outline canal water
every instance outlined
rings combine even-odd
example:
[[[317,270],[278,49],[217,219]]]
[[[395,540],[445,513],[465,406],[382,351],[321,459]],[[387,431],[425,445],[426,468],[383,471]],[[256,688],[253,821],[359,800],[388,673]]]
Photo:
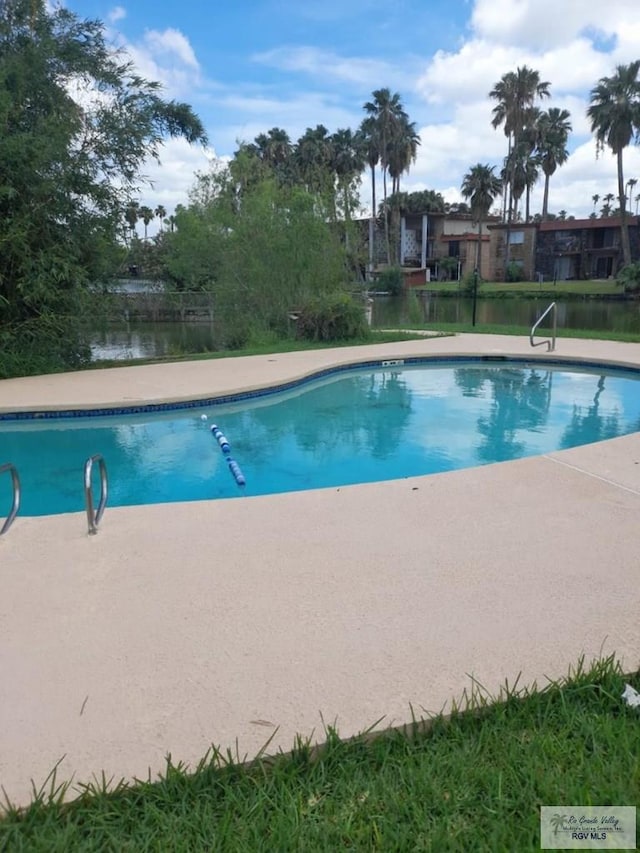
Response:
[[[91,339],[92,354],[95,359],[123,359],[163,357],[216,350],[215,329],[211,323],[146,323],[110,324],[93,333]],[[393,328],[421,323],[472,323],[472,298],[421,294],[413,300],[402,297],[375,297],[372,308],[372,326],[376,328]],[[559,328],[640,333],[640,301],[581,299],[558,302],[557,322]],[[477,324],[514,325],[530,327],[549,304],[549,298],[492,298],[477,300]]]

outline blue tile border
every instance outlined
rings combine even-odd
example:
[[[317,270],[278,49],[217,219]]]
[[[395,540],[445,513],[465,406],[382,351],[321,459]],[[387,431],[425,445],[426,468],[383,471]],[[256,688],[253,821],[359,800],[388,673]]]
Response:
[[[408,367],[420,365],[450,365],[474,363],[480,365],[489,363],[521,365],[541,367],[570,367],[630,374],[640,380],[640,368],[606,362],[556,357],[535,358],[515,357],[498,354],[486,355],[432,356],[410,356],[402,358],[369,360],[321,369],[305,377],[281,383],[277,385],[248,391],[178,402],[154,403],[120,407],[106,407],[91,409],[73,409],[0,413],[0,421],[21,421],[74,419],[176,411],[228,404],[270,396],[302,386],[331,375],[367,369],[386,369]]]

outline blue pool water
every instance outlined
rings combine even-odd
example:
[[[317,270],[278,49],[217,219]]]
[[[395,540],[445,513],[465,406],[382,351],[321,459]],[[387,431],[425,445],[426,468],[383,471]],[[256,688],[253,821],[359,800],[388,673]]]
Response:
[[[171,412],[23,421],[0,420],[0,462],[13,461],[21,475],[23,496],[21,514],[36,515],[83,510],[83,466],[88,455],[102,453],[109,471],[109,506],[267,494],[423,475],[525,457],[602,440],[640,430],[640,373],[517,362],[502,363],[461,361],[409,367],[395,366],[342,371],[284,392],[248,400]],[[216,422],[230,440],[232,454],[246,476],[247,486],[239,489],[209,428]],[[10,506],[10,479],[0,479],[0,515],[5,515]]]

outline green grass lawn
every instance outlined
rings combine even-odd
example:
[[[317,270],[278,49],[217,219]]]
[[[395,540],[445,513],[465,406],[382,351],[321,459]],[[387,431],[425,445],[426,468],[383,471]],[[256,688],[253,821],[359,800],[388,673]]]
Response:
[[[546,281],[541,284],[537,282],[516,282],[512,283],[498,282],[484,282],[478,286],[478,295],[483,296],[501,294],[514,294],[535,296],[541,293],[554,295],[560,297],[582,295],[605,296],[614,294],[621,295],[623,291],[622,286],[614,280],[591,280],[589,281],[558,281],[555,285],[550,281]],[[449,282],[432,282],[425,286],[430,292],[464,294],[458,281]]]
[[[102,787],[87,788],[79,799],[64,806],[56,796],[49,802],[43,792],[27,810],[11,809],[0,824],[0,850],[50,853],[72,851],[266,851],[463,851],[539,851],[539,813],[541,805],[637,805],[640,801],[640,710],[628,707],[621,699],[625,681],[640,687],[640,674],[625,677],[612,658],[583,668],[579,665],[570,678],[537,691],[506,690],[496,703],[488,703],[477,689],[471,698],[471,708],[414,728],[408,737],[397,731],[373,739],[365,735],[345,742],[329,730],[326,746],[317,752],[300,743],[290,755],[243,766],[208,758],[191,774],[179,765],[169,764],[163,779],[118,786],[110,793]]]

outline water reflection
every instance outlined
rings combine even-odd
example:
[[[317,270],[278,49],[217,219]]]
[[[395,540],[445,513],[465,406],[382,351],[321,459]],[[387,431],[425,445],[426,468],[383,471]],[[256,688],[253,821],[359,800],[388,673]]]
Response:
[[[592,404],[587,407],[574,404],[571,419],[563,434],[560,445],[562,449],[579,446],[587,442],[593,442],[617,437],[622,434],[618,409],[607,409],[604,413],[600,413],[600,398],[605,389],[605,378],[603,374],[598,380]]]
[[[91,346],[94,359],[120,359],[161,357],[186,353],[212,351],[216,349],[216,330],[214,324],[186,322],[164,323],[112,324],[95,331],[91,337]],[[590,299],[558,302],[558,327],[616,331],[640,333],[640,303]],[[482,324],[530,326],[548,304],[548,299],[497,299],[479,299],[477,321]],[[417,300],[417,307],[423,323],[471,323],[472,300],[465,297],[444,297],[436,295],[420,295]],[[416,300],[412,303],[401,297],[377,297],[365,308],[370,312],[372,325],[376,328],[391,328],[415,323]]]
[[[640,304],[636,301],[625,301],[594,299],[579,299],[568,301],[557,301],[558,328],[590,329],[640,333]],[[478,324],[531,326],[549,303],[549,298],[487,298],[478,300],[477,319]],[[462,296],[446,296],[422,294],[417,297],[417,303],[424,323],[472,323],[472,299]],[[373,326],[381,328],[409,324],[417,305],[402,297],[376,297],[373,307]]]
[[[491,402],[488,412],[477,418],[477,434],[481,437],[477,447],[478,460],[484,462],[513,460],[522,456],[526,449],[525,432],[538,432],[546,425],[550,409],[553,375],[551,371],[541,371],[536,368],[459,368],[454,371],[456,385],[461,389],[463,396],[477,397],[484,393],[486,384],[490,385]]]

